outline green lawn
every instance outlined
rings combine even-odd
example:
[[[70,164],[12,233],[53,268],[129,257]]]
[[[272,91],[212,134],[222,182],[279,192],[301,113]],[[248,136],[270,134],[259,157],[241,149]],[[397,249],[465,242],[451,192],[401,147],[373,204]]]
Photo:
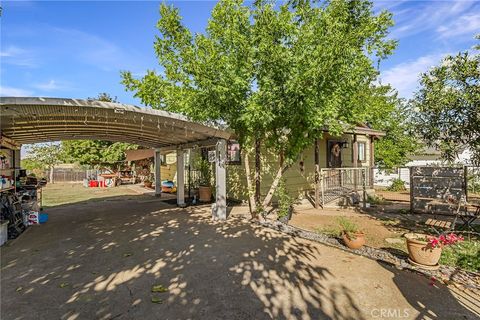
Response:
[[[57,184],[48,184],[43,190],[43,199],[42,203],[44,208],[46,208],[60,205],[76,203],[89,200],[104,200],[111,197],[122,197],[120,196],[130,197],[135,196],[140,197],[140,195],[125,185],[111,188],[85,188],[82,184],[76,183],[59,183]]]

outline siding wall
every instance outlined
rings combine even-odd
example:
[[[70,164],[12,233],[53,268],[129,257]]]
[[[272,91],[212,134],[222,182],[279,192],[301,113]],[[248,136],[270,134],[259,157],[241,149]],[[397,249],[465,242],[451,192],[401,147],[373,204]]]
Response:
[[[315,163],[314,146],[312,145],[303,152],[292,166],[285,172],[284,177],[286,180],[287,189],[291,195],[296,197],[301,196],[308,190],[314,190],[314,181]],[[227,170],[227,197],[234,199],[247,200],[248,196],[245,172],[245,167],[242,161],[242,165],[228,165]],[[342,167],[353,167],[352,148],[353,135],[345,135],[336,138],[326,134],[319,142],[320,150],[320,168],[327,168],[327,140],[334,140],[347,141],[348,148],[342,148]],[[279,156],[262,148],[261,191],[262,196],[265,196],[279,167]],[[358,166],[370,167],[370,138],[362,135],[357,135],[357,141],[365,143],[366,148],[365,161],[358,162]],[[254,154],[251,154],[249,159],[252,176],[255,168],[255,163]],[[300,165],[303,160],[303,167]]]

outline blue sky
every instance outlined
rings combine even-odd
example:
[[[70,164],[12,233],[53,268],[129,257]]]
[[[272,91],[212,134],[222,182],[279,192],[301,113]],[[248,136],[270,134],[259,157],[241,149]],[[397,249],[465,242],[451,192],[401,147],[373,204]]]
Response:
[[[140,105],[131,92],[125,92],[120,82],[119,70],[129,70],[139,77],[147,70],[158,67],[153,48],[154,35],[158,32],[155,27],[158,16],[159,1],[85,1],[81,2],[67,1],[60,2],[48,1],[2,1],[3,11],[0,21],[1,26],[0,41],[0,94],[4,96],[36,96],[78,98],[94,97],[100,92],[108,92],[122,102]],[[391,36],[399,41],[399,46],[393,55],[381,65],[382,82],[392,84],[399,92],[401,96],[410,97],[418,82],[418,74],[437,64],[443,55],[471,49],[476,42],[474,35],[480,32],[480,1],[375,1],[376,10],[386,9],[393,12],[396,24],[391,31]],[[185,23],[193,32],[203,32],[215,1],[174,1],[174,5],[179,7]]]

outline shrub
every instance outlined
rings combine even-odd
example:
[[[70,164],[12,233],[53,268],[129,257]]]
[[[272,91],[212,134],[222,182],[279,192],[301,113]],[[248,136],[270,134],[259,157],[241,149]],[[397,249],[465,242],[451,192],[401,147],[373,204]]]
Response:
[[[469,241],[465,240],[465,241],[458,243],[454,245],[443,248],[440,263],[443,264],[458,267],[469,271],[478,272],[480,271],[480,241],[470,240]]]
[[[287,217],[289,214],[294,201],[292,197],[288,194],[286,187],[285,179],[281,179],[277,187],[276,194],[278,198],[278,218]]]
[[[404,181],[398,178],[397,178],[393,180],[391,185],[387,188],[388,191],[392,191],[396,192],[400,191],[404,191],[406,190],[405,183]]]
[[[339,224],[342,231],[344,233],[352,240],[356,238],[355,234],[359,232],[360,230],[357,224],[356,224],[352,221],[344,217],[339,217],[337,220],[338,224]]]

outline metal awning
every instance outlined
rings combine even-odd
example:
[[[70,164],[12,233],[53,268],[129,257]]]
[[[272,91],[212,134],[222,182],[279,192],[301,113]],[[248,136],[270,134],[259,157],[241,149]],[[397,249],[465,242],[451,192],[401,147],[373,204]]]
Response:
[[[64,140],[89,139],[126,142],[152,148],[173,147],[201,141],[211,140],[212,138],[229,139],[232,134],[228,131],[215,128],[192,121],[181,115],[159,110],[147,109],[125,104],[105,102],[93,100],[31,97],[0,97],[0,125],[1,135],[12,139],[19,144],[24,144]]]

